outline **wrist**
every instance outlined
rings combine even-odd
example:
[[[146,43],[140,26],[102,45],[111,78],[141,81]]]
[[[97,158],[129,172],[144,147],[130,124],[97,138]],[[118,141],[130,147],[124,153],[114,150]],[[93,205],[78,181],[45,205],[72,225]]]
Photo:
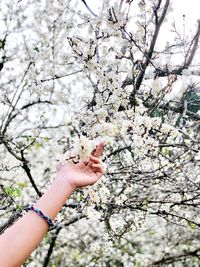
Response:
[[[43,213],[47,214],[53,220],[54,220],[57,214],[62,208],[65,203],[75,189],[62,175],[56,175],[56,176],[52,184],[39,200],[36,202],[35,207],[40,209]]]
[[[66,178],[66,175],[58,174],[57,173],[55,180],[56,181],[57,181],[62,184],[60,185],[63,186],[65,188],[66,188],[67,191],[70,190],[72,194],[76,189],[76,186],[72,183],[71,183],[69,179]]]

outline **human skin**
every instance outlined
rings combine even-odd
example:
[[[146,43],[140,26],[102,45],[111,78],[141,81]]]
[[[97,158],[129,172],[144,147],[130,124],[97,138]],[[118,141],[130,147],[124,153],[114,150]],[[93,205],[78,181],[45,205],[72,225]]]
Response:
[[[89,156],[88,161],[75,164],[67,162],[63,164],[59,163],[57,166],[57,174],[52,184],[39,200],[35,204],[34,206],[40,209],[44,214],[49,215],[53,221],[56,216],[72,193],[77,189],[75,188],[91,185],[98,181],[104,173],[103,165],[100,159],[104,149],[104,143],[100,142],[97,146],[95,151]],[[48,230],[48,224],[33,211],[29,211],[20,219],[3,233],[0,237],[0,266],[5,267],[18,267],[22,265],[41,241]]]

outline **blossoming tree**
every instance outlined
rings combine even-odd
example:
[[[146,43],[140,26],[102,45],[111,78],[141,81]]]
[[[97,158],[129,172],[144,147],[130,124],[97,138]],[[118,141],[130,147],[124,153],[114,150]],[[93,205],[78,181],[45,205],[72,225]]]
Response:
[[[58,227],[49,232],[35,253],[34,257],[27,262],[27,266],[198,266],[200,262],[199,230],[200,178],[199,126],[200,116],[199,65],[198,56],[199,52],[200,20],[191,32],[187,32],[186,19],[183,15],[182,31],[172,19],[172,5],[169,0],[141,0],[99,1],[95,12],[86,0],[51,1],[47,0],[10,1],[2,0],[0,12],[0,139],[1,158],[0,165],[0,227],[1,233],[23,214],[24,207],[41,195],[55,173],[56,160],[85,160],[100,139],[104,139],[106,144],[104,161],[107,166],[107,173],[100,183],[90,188],[78,190],[60,212]],[[169,40],[163,40],[167,24],[170,30]]]

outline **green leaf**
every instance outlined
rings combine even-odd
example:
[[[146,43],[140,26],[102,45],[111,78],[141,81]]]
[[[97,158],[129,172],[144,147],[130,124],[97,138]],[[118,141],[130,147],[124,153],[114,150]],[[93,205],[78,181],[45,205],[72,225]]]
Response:
[[[22,193],[20,189],[18,187],[16,190],[15,188],[14,195],[15,196],[16,196],[20,198],[22,195]]]
[[[188,224],[189,225],[191,229],[195,230],[197,226],[195,223],[189,221]]]
[[[5,193],[10,196],[11,196],[12,190],[10,187],[5,187],[7,188],[4,188]]]
[[[23,188],[27,187],[27,183],[25,182],[17,182],[16,185],[17,185],[21,188]]]
[[[17,208],[17,210],[21,211],[22,209],[22,203],[18,203]]]
[[[165,156],[169,156],[169,149],[165,147],[163,147],[162,150],[162,154]]]
[[[14,198],[16,197],[21,198],[22,194],[21,190],[18,188],[11,187],[7,187],[4,189],[7,195]]]
[[[198,111],[199,109],[200,111],[200,96],[196,93],[194,91],[190,91],[186,94],[185,98],[187,101],[187,110],[193,112],[193,113],[197,113]]]
[[[162,112],[160,110],[156,109],[150,113],[150,117],[162,117]]]
[[[37,148],[38,149],[42,147],[42,143],[38,142],[37,141],[34,145],[36,149]]]

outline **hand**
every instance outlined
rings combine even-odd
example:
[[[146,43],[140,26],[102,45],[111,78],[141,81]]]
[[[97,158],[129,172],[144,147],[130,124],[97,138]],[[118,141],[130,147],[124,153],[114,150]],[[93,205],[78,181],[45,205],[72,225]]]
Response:
[[[104,143],[102,142],[97,145],[97,146],[95,150],[93,151],[89,157],[88,161],[80,162],[76,164],[67,162],[64,164],[59,163],[57,166],[57,172],[58,176],[63,177],[69,184],[73,189],[75,189],[79,187],[82,187],[93,184],[99,180],[105,172],[105,167],[104,169],[103,164],[100,158],[102,156],[104,149]]]

